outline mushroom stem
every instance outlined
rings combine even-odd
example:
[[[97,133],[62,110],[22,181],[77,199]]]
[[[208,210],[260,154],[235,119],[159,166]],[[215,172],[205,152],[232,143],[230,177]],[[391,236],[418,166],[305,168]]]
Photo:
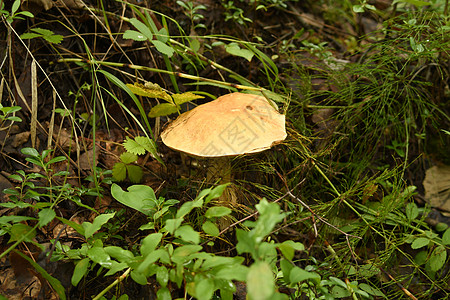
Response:
[[[231,158],[227,157],[216,157],[218,158],[213,158],[209,160],[209,165],[207,171],[207,182],[212,183],[218,181],[219,185],[220,184],[230,183],[232,181],[231,170]],[[224,191],[222,195],[220,196],[219,201],[220,204],[226,206],[232,206],[236,204],[236,198],[231,190],[232,190],[232,187],[227,187]]]

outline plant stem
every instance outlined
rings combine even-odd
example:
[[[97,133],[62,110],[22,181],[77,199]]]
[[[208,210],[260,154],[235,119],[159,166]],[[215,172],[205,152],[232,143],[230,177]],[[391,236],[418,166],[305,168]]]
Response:
[[[82,62],[90,64],[95,64],[113,67],[126,67],[137,70],[147,71],[166,74],[173,75],[178,77],[197,81],[201,81],[232,88],[262,92],[267,90],[263,88],[259,87],[248,86],[226,82],[216,80],[197,76],[187,74],[179,72],[175,72],[166,70],[131,64],[119,63],[85,59],[77,58],[68,58],[66,59],[59,59],[58,62],[61,63],[76,62],[80,63]]]
[[[122,281],[128,276],[131,271],[131,268],[129,268],[120,276],[112,283],[103,290],[96,296],[91,300],[98,300],[112,288],[118,284]]]

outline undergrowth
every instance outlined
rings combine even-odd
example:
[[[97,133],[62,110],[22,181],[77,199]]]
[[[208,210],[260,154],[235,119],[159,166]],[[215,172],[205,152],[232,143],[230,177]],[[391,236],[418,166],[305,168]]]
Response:
[[[252,299],[448,299],[450,229],[445,222],[429,220],[434,209],[423,201],[425,169],[436,163],[448,163],[449,121],[449,25],[447,1],[397,1],[387,8],[379,8],[367,2],[340,1],[334,14],[327,0],[318,5],[293,1],[220,1],[215,9],[225,9],[219,18],[209,15],[208,6],[191,1],[170,1],[174,7],[148,8],[124,2],[101,2],[96,6],[56,7],[31,13],[19,1],[1,2],[2,36],[6,42],[1,71],[0,137],[2,141],[1,162],[13,186],[4,190],[0,220],[1,262],[17,269],[18,260],[40,283],[40,296],[79,299],[134,299],[146,295],[151,299],[231,299],[245,297]],[[260,94],[273,101],[287,117],[288,140],[261,154],[233,158],[233,182],[223,185],[207,183],[203,161],[181,156],[163,145],[158,138],[165,123],[185,111],[225,93],[237,91]],[[279,38],[255,21],[267,14],[299,21],[298,8],[310,7],[323,22],[348,23],[356,30],[347,36],[310,20],[307,27]],[[239,203],[234,207],[223,207],[218,198],[231,184],[236,191]],[[32,139],[13,148],[11,138],[20,130],[29,131]],[[362,34],[366,20],[376,20],[378,28]],[[82,12],[87,18],[79,27],[73,11]],[[37,74],[28,79],[24,72],[37,67]],[[219,225],[224,217],[232,221],[226,226]],[[65,266],[65,277],[55,266]],[[4,299],[12,291],[0,290]],[[21,83],[31,81],[31,88]]]

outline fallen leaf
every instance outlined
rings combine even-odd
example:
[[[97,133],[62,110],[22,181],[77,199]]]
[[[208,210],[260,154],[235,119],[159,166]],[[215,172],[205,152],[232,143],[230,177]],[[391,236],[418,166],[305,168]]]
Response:
[[[423,184],[425,191],[425,198],[428,203],[433,207],[450,212],[450,166],[444,165],[440,165],[438,166],[434,166],[430,168],[426,171],[425,178]]]
[[[28,141],[30,134],[30,132],[28,131],[20,133],[14,135],[13,140],[11,144],[14,148],[17,148],[24,144]]]
[[[78,163],[81,169],[86,170],[88,170],[92,168],[93,162],[94,150],[92,149],[83,153],[80,157]],[[95,162],[99,161],[98,160],[99,155],[99,151],[100,150],[96,149],[95,154]]]

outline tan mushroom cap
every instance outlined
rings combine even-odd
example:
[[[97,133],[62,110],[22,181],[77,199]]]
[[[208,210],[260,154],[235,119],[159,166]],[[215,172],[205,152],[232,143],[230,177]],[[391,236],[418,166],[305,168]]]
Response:
[[[285,116],[276,111],[263,96],[240,93],[232,93],[220,97],[215,100],[197,107],[181,115],[168,126],[161,134],[162,141],[170,148],[192,155],[202,157],[218,157],[260,152],[265,150],[285,139],[287,135],[285,129]]]

